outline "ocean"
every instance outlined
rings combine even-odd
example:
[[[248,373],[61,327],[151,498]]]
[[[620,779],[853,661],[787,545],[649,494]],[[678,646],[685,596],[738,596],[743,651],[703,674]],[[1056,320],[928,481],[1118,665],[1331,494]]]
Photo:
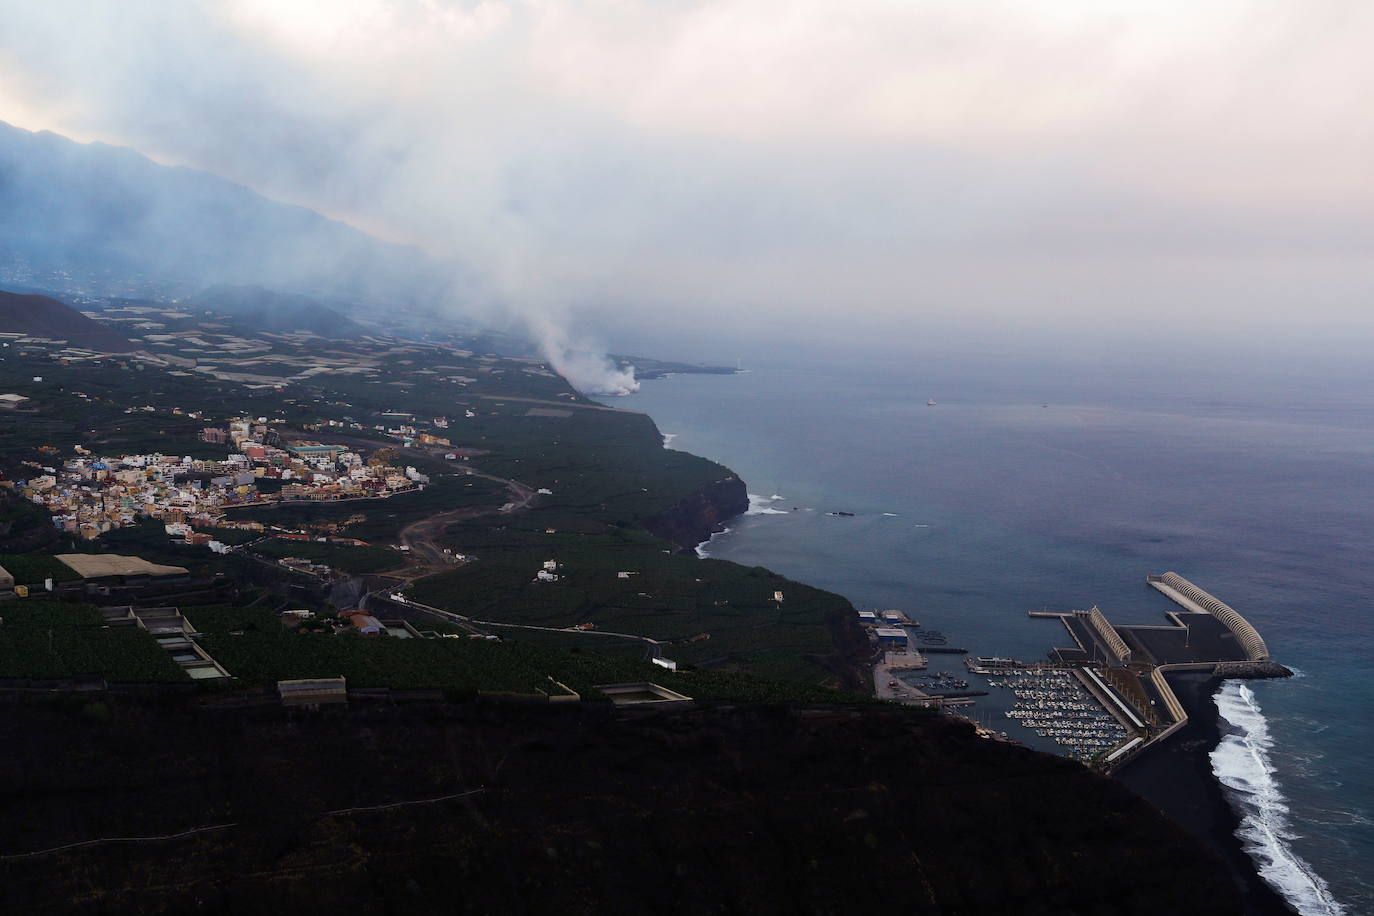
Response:
[[[1172,604],[1145,585],[1145,574],[1174,570],[1239,610],[1258,628],[1276,659],[1299,672],[1292,680],[1224,684],[1218,695],[1224,737],[1210,759],[1242,821],[1241,838],[1261,874],[1302,914],[1374,913],[1374,770],[1364,758],[1374,744],[1374,613],[1374,388],[1295,374],[1201,372],[1165,362],[1032,364],[975,356],[887,363],[773,355],[732,376],[683,375],[650,381],[615,405],[649,412],[674,447],[709,457],[736,469],[751,492],[751,510],[701,549],[712,556],[767,568],[847,596],[859,608],[897,608],[975,654],[1038,659],[1068,639],[1057,621],[1028,618],[1027,610],[1099,607],[1117,623],[1161,623]],[[1011,699],[995,689],[975,707],[978,718],[1035,746],[1050,748],[1000,714]],[[961,673],[959,656],[946,656],[946,669]]]

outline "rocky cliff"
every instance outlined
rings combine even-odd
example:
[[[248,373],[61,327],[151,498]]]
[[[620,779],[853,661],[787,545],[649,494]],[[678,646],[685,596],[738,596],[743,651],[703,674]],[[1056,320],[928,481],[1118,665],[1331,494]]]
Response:
[[[655,535],[672,541],[684,550],[690,550],[724,528],[726,521],[745,512],[749,506],[745,483],[736,476],[731,475],[701,487],[665,512],[644,522],[644,527]]]

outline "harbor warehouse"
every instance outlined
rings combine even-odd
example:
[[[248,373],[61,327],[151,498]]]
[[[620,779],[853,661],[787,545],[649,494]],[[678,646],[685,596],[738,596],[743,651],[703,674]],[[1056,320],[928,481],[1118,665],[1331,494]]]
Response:
[[[874,630],[880,643],[885,645],[904,646],[908,645],[908,634],[904,629],[892,627],[879,627]]]

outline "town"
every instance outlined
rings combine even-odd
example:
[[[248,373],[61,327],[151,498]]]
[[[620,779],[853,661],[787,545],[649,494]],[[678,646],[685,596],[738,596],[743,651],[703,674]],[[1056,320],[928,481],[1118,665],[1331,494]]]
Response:
[[[102,457],[78,447],[77,456],[63,462],[60,468],[29,462],[36,475],[11,484],[24,496],[51,512],[54,526],[88,541],[116,528],[133,526],[143,519],[162,520],[170,537],[192,537],[192,527],[234,527],[224,519],[227,509],[294,501],[329,501],[382,498],[423,488],[430,478],[413,467],[389,464],[385,448],[368,459],[341,446],[308,441],[279,445],[278,431],[264,422],[235,417],[226,428],[208,427],[200,434],[203,441],[233,446],[221,461],[149,453]],[[203,542],[221,552],[224,545],[208,539]]]

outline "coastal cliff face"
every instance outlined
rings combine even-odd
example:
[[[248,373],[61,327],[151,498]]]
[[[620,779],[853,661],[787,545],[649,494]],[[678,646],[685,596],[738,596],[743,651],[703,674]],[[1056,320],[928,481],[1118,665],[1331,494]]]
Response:
[[[1239,902],[1216,858],[1136,795],[1068,760],[975,738],[970,727],[923,711],[884,707],[736,705],[621,716],[605,705],[558,710],[479,705],[351,706],[312,713],[278,708],[222,709],[105,698],[55,702],[12,698],[0,723],[6,833],[0,848],[0,897],[7,912],[150,913],[348,912],[353,913],[720,913],[897,911],[906,914],[1238,914]],[[59,847],[99,837],[166,837],[163,841]]]
[[[735,475],[730,475],[700,488],[660,515],[644,521],[644,527],[653,534],[672,541],[684,550],[690,550],[724,528],[726,521],[745,512],[749,506],[745,483]]]

